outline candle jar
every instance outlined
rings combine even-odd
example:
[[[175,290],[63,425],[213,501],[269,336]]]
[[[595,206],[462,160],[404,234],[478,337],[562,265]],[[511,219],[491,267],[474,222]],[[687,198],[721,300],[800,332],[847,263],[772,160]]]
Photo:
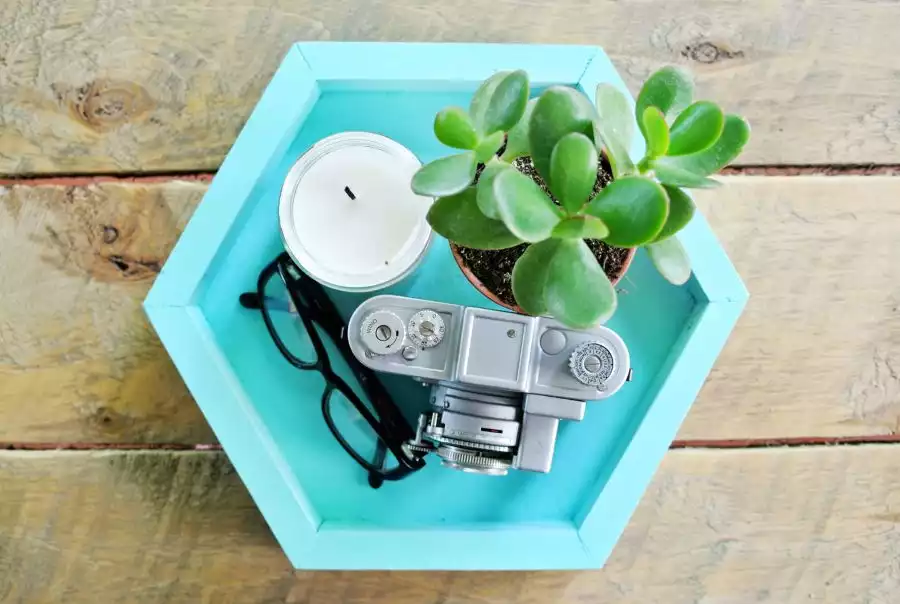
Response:
[[[412,273],[424,257],[432,238],[432,230],[425,218],[433,199],[412,193],[409,182],[422,163],[409,149],[384,136],[366,132],[344,132],[321,139],[298,159],[289,172],[281,191],[279,207],[279,223],[285,249],[295,263],[312,278],[333,289],[351,292],[370,292],[393,285]]]

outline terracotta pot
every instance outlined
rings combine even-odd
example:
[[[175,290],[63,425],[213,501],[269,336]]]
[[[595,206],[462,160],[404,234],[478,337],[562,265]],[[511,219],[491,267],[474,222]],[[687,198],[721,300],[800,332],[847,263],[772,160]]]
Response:
[[[456,262],[462,273],[477,290],[491,301],[498,305],[520,314],[528,314],[517,305],[510,305],[501,300],[492,292],[475,276],[467,265],[454,244],[450,243],[451,251]],[[614,287],[625,274],[630,266],[636,252],[636,248],[630,248],[627,256],[618,274],[611,278],[611,282]]]

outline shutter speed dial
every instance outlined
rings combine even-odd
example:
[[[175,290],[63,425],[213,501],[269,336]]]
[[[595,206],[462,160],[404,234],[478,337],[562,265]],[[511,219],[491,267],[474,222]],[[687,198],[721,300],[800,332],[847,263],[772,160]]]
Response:
[[[368,315],[362,322],[360,326],[360,338],[368,350],[377,355],[386,355],[396,353],[402,348],[405,335],[405,327],[402,320],[392,312],[384,310],[377,310]]]
[[[574,349],[569,360],[569,368],[573,377],[582,384],[596,388],[601,391],[605,390],[605,382],[612,374],[615,367],[615,363],[613,355],[609,348],[596,341],[589,341],[581,344]]]
[[[431,348],[438,345],[443,339],[445,332],[445,327],[443,319],[437,312],[428,309],[416,312],[411,318],[408,325],[408,335],[410,340],[418,347],[422,349]]]

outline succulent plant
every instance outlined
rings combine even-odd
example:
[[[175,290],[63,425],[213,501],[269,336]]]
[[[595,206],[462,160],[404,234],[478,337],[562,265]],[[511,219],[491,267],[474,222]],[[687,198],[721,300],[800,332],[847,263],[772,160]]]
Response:
[[[634,109],[626,96],[611,84],[599,84],[594,105],[582,92],[567,86],[551,86],[530,100],[528,75],[523,71],[503,71],[490,76],[475,92],[468,110],[452,106],[437,113],[433,130],[440,141],[463,152],[425,164],[412,178],[413,191],[437,198],[427,217],[434,230],[456,244],[476,249],[503,249],[526,242],[531,244],[516,263],[512,275],[512,291],[519,306],[531,315],[550,314],[571,327],[587,327],[608,319],[617,307],[616,291],[584,240],[597,239],[618,247],[644,247],[661,275],[674,284],[683,284],[691,276],[689,257],[674,235],[691,220],[696,207],[684,189],[718,186],[711,176],[737,157],[749,138],[749,125],[741,116],[726,114],[712,101],[693,102],[693,84],[687,73],[668,66],[651,75],[640,90]],[[517,171],[510,162],[527,155],[549,190],[550,196],[530,177]],[[646,142],[646,155],[635,164],[628,153],[636,123]],[[601,152],[606,155],[615,179],[595,194]]]

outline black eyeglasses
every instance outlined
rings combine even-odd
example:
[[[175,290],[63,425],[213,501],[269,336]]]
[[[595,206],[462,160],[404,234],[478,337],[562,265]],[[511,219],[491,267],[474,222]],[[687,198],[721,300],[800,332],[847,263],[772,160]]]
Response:
[[[345,324],[323,286],[300,271],[287,254],[282,253],[260,273],[255,293],[243,293],[239,302],[246,308],[259,310],[274,344],[289,363],[300,370],[319,372],[326,381],[321,403],[325,423],[339,444],[367,472],[370,486],[377,488],[386,480],[399,480],[424,466],[424,460],[416,453],[402,446],[416,434],[373,371],[361,364],[353,355],[345,338]],[[338,350],[368,400],[368,405],[342,377],[333,370],[320,330]],[[360,450],[373,446],[375,450],[370,460]],[[388,467],[387,451],[398,461],[394,467]],[[288,305],[283,294],[286,288]]]

